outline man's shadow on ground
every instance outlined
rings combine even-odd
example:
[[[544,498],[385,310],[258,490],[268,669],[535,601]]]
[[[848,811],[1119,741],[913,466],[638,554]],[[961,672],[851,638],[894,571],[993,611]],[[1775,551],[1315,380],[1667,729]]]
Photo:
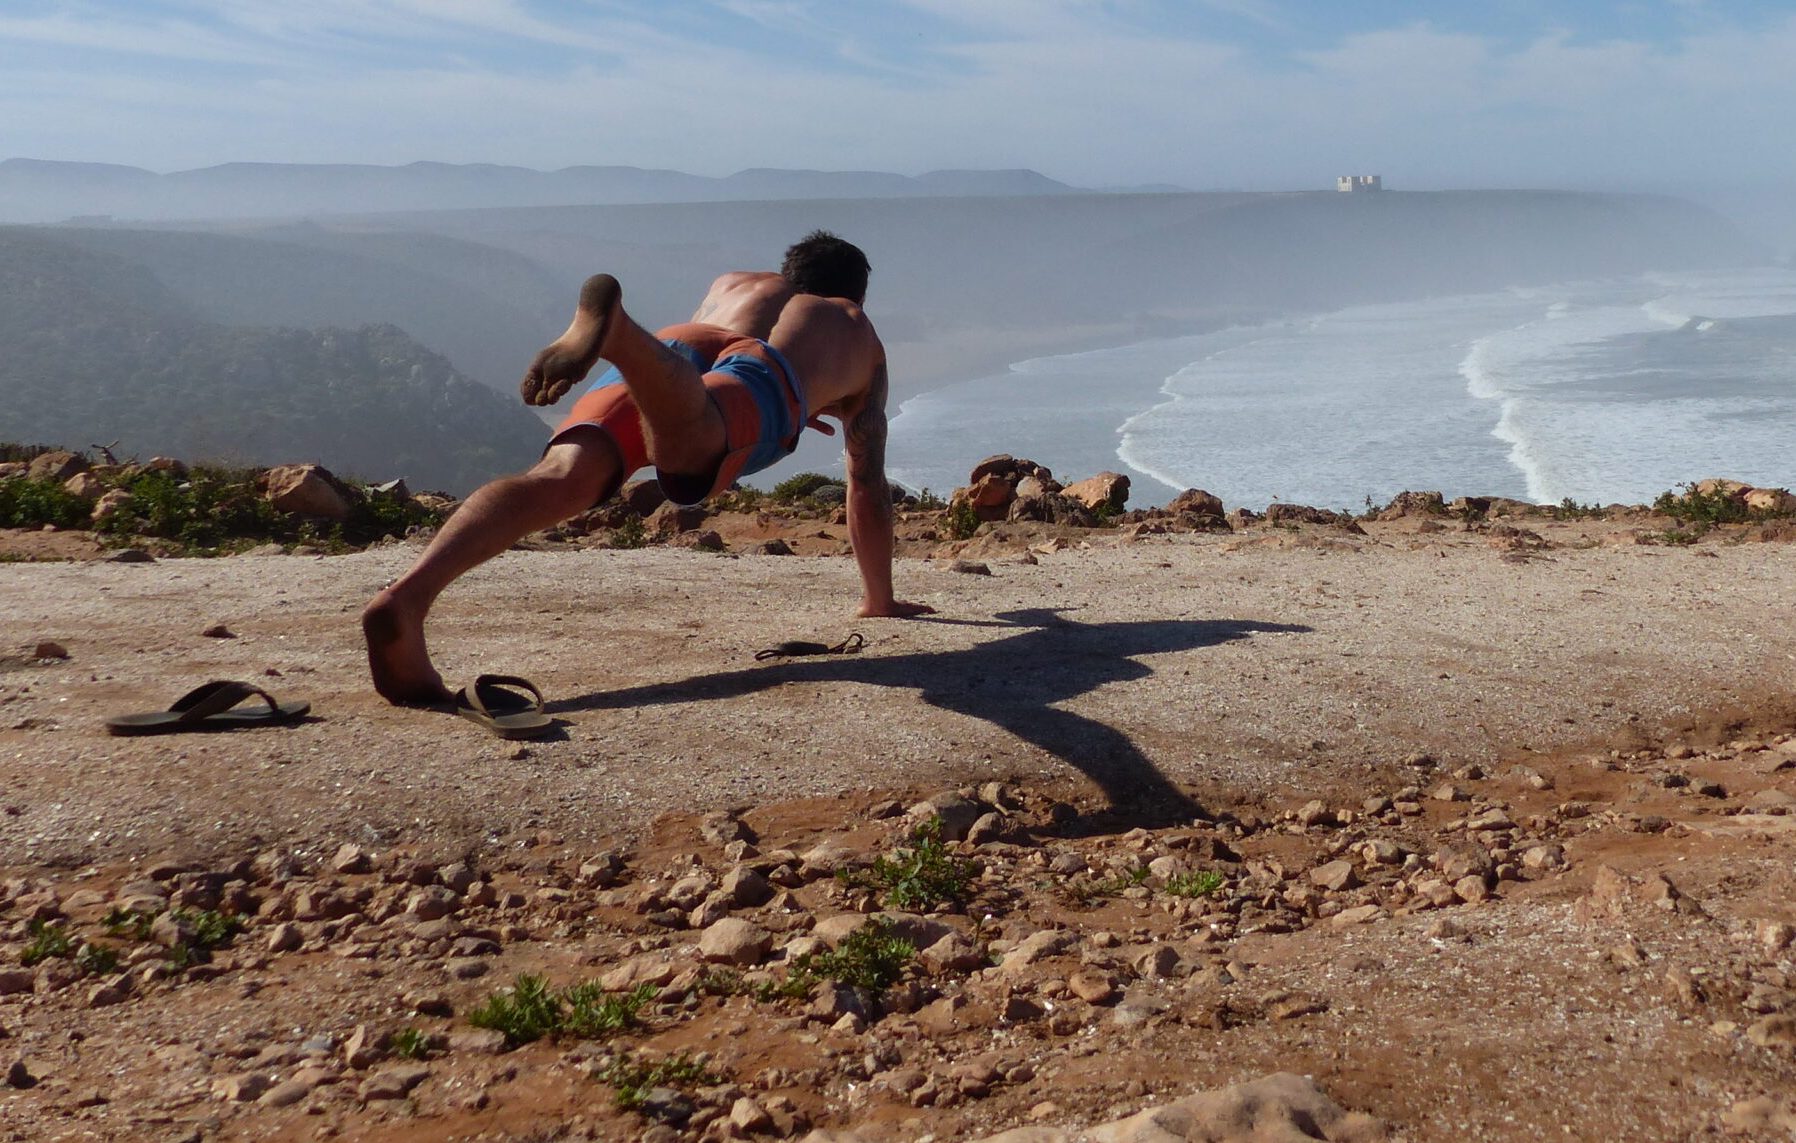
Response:
[[[1309,626],[1241,620],[1167,620],[1085,624],[1063,617],[1058,609],[1036,608],[1003,613],[986,622],[924,616],[912,621],[1013,628],[1018,633],[959,651],[848,655],[777,661],[768,665],[583,696],[551,704],[552,712],[610,709],[733,698],[796,682],[847,682],[917,690],[929,705],[987,721],[1057,757],[1097,783],[1111,807],[1072,826],[1077,833],[1097,833],[1143,826],[1153,828],[1187,823],[1203,809],[1173,785],[1128,736],[1111,726],[1055,706],[1107,684],[1144,679],[1156,673],[1131,656],[1187,651],[1249,637],[1255,633],[1307,633]]]

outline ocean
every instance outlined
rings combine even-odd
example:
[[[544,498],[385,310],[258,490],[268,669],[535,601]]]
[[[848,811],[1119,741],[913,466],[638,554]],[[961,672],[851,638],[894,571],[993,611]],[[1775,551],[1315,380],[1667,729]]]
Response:
[[[1719,475],[1767,486],[1796,486],[1796,270],[1766,269],[1667,273],[1375,305],[1097,351],[1035,359],[906,400],[891,423],[887,466],[894,480],[942,494],[963,483],[974,462],[999,451],[1044,463],[1067,482],[1110,469],[1133,477],[1132,506],[1160,505],[1182,488],[1205,488],[1230,504],[1262,509],[1274,500],[1356,510],[1409,490],[1504,496],[1544,503],[1642,503],[1690,481]]]

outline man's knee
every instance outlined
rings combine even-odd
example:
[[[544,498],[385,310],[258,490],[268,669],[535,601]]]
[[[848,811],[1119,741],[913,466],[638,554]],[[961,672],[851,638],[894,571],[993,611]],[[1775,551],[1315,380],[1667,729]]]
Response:
[[[581,505],[579,511],[612,495],[628,474],[624,473],[620,450],[609,434],[597,426],[581,425],[568,430],[552,443],[528,474],[531,479],[551,486],[556,497]]]

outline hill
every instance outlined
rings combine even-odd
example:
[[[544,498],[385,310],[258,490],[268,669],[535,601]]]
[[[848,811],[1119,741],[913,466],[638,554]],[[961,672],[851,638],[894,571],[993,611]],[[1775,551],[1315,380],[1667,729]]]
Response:
[[[415,485],[463,492],[486,478],[533,460],[543,441],[542,425],[527,412],[460,374],[442,357],[390,324],[305,329],[222,325],[208,321],[144,266],[39,232],[0,232],[0,439],[77,446],[118,440],[121,453],[180,455],[229,462],[317,460],[346,473],[377,479],[404,476]]]

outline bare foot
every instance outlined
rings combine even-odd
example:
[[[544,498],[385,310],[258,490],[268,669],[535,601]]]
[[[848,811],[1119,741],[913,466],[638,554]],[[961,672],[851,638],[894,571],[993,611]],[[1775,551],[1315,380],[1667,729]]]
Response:
[[[621,301],[621,288],[614,277],[604,274],[590,276],[583,285],[575,315],[568,329],[534,358],[519,387],[524,404],[545,406],[555,403],[574,385],[584,380],[602,356],[605,339]]]
[[[423,612],[407,606],[390,588],[378,594],[362,613],[362,626],[368,650],[369,665],[376,691],[395,705],[430,705],[450,701],[452,697],[429,659],[423,632]]]

